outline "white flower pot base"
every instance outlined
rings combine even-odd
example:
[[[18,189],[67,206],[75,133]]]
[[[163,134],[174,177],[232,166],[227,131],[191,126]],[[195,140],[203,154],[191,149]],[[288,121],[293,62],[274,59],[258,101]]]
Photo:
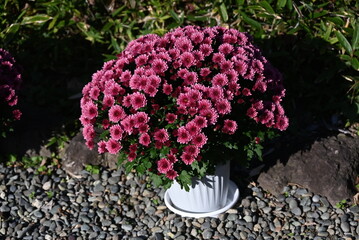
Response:
[[[168,191],[169,190],[166,191],[164,197],[165,205],[173,212],[183,217],[191,217],[195,218],[208,217],[212,217],[216,218],[220,214],[226,211],[232,207],[237,201],[240,195],[238,188],[234,182],[230,181],[229,180],[229,184],[227,201],[224,207],[215,211],[209,212],[199,212],[201,213],[195,212],[189,212],[181,210],[175,207],[172,202],[169,196]]]

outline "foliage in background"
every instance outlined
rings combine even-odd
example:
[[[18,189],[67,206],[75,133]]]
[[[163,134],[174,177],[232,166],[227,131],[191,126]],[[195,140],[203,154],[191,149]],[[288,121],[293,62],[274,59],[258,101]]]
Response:
[[[307,1],[285,0],[220,0],[210,1],[190,0],[161,1],[125,0],[121,1],[109,0],[73,0],[39,0],[33,1],[5,0],[4,4],[0,5],[0,46],[10,50],[23,65],[28,88],[24,90],[23,97],[29,101],[56,109],[64,115],[68,115],[74,119],[79,116],[79,105],[75,94],[80,92],[84,84],[90,81],[92,73],[101,66],[104,61],[114,58],[114,55],[122,51],[129,41],[148,33],[155,33],[161,35],[173,28],[186,25],[212,26],[219,25],[233,28],[251,33],[265,56],[284,74],[284,84],[287,90],[286,108],[291,122],[289,130],[292,135],[309,133],[323,125],[330,129],[344,126],[347,120],[347,127],[359,121],[359,79],[358,75],[359,65],[359,21],[357,15],[359,11],[359,3],[354,0],[313,0]]]

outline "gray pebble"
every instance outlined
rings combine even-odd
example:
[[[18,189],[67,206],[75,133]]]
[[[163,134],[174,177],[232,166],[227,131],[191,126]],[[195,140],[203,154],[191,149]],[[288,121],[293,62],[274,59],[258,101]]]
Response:
[[[203,239],[212,239],[213,234],[212,230],[208,229],[207,229],[203,231],[202,235]]]
[[[312,198],[312,200],[315,204],[316,203],[320,201],[320,197],[318,195],[314,195]]]
[[[299,216],[303,213],[302,212],[300,208],[298,207],[294,207],[296,208],[291,209],[291,211],[294,215]]]

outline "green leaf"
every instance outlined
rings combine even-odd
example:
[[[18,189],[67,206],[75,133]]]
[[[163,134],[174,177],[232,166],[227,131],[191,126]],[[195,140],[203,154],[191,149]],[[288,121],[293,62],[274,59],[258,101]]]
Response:
[[[101,139],[105,139],[105,137],[109,134],[109,130],[106,130],[102,132],[99,137]]]
[[[111,38],[111,45],[116,52],[120,53],[121,51],[121,49],[117,42],[117,41],[112,35]]]
[[[337,31],[335,33],[341,46],[348,52],[346,53],[350,53],[351,54],[353,50],[352,49],[351,45],[350,44],[343,34],[341,32]]]
[[[169,13],[170,13],[171,17],[178,23],[182,22],[181,21],[177,14],[176,13],[172,8]]]
[[[351,65],[354,69],[358,71],[359,69],[359,62],[357,58],[353,57],[351,60]]]
[[[359,22],[357,22],[354,28],[354,31],[352,41],[352,47],[354,50],[359,49]]]
[[[131,171],[132,170],[133,170],[135,163],[136,165],[135,161],[131,161],[133,162],[128,162],[125,164],[125,168],[126,174],[130,173]]]
[[[337,25],[342,26],[345,24],[344,20],[339,17],[327,17],[326,19],[332,22]]]
[[[277,3],[277,8],[279,9],[283,8],[286,4],[286,0],[278,0]]]
[[[223,21],[226,22],[228,21],[228,15],[226,7],[224,3],[223,2],[220,6],[220,14],[222,18]]]
[[[243,20],[247,23],[253,27],[257,29],[262,30],[262,27],[260,23],[253,19],[247,16],[244,12],[240,12],[242,17],[243,17]]]
[[[183,170],[179,176],[180,177],[178,177],[181,184],[181,186],[183,186],[187,192],[188,190],[189,192],[189,185],[193,182],[191,181],[192,179],[191,177],[186,170]]]
[[[162,185],[162,180],[161,176],[159,176],[153,173],[152,175],[151,173],[151,177],[152,181],[156,188],[157,187]]]
[[[20,24],[16,23],[11,24],[6,30],[5,35],[5,41],[6,43],[10,42],[18,31],[20,27]]]
[[[269,13],[271,14],[275,14],[275,12],[268,2],[266,1],[262,1],[258,4],[261,6]]]
[[[240,6],[244,4],[244,0],[237,0],[236,2],[238,7],[239,6]]]
[[[43,24],[49,20],[53,18],[49,16],[44,14],[38,14],[38,15],[26,17],[23,18],[22,24],[36,24],[40,25]]]

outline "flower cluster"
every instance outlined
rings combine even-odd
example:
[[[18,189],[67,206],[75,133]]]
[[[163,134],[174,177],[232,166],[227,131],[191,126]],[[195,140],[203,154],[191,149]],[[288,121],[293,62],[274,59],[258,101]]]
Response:
[[[139,165],[143,159],[151,159],[154,172],[171,180],[175,179],[183,168],[201,160],[203,151],[210,142],[217,141],[213,134],[231,137],[237,132],[244,131],[241,120],[247,119],[270,128],[285,130],[288,125],[288,120],[281,105],[285,92],[279,72],[274,68],[253,44],[250,36],[237,30],[218,27],[204,28],[192,26],[178,28],[161,37],[151,34],[132,41],[117,59],[106,62],[101,70],[94,74],[91,82],[84,87],[81,102],[82,113],[80,119],[83,126],[83,135],[89,148],[97,148],[100,153],[108,152],[114,154],[121,152],[126,154],[129,162],[136,161]],[[150,152],[165,149],[154,156]]]
[[[21,111],[15,108],[18,102],[18,98],[17,91],[19,90],[22,80],[21,75],[14,59],[9,52],[5,50],[0,48],[0,98],[1,114],[0,118],[2,126],[7,126],[11,121],[15,120],[19,120],[21,116]]]

